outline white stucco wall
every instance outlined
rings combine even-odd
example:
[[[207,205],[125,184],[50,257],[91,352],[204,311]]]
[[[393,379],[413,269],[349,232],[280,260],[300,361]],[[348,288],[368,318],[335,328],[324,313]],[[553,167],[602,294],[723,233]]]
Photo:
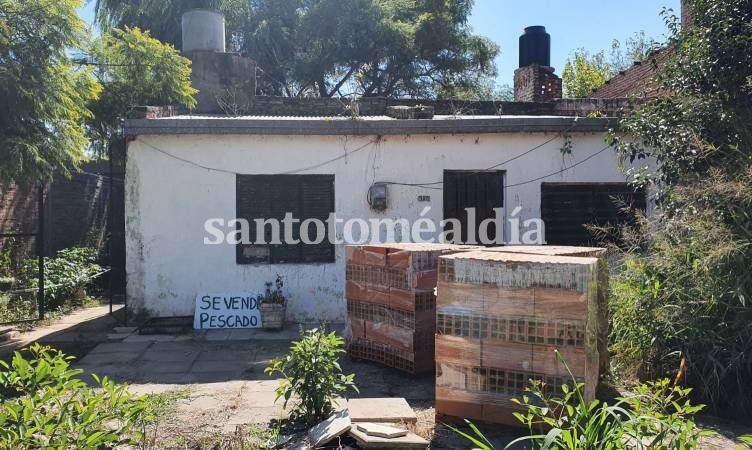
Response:
[[[556,135],[544,133],[387,136],[379,139],[373,136],[150,135],[139,136],[129,143],[126,176],[127,295],[130,308],[144,307],[161,316],[193,315],[195,297],[198,292],[261,292],[264,283],[279,274],[285,278],[285,290],[289,294],[288,319],[303,321],[318,320],[343,321],[346,313],[344,297],[344,247],[337,246],[334,264],[237,265],[235,245],[204,245],[204,222],[210,218],[235,219],[235,176],[230,173],[203,169],[169,156],[153,148],[205,166],[246,174],[275,174],[315,165],[346,155],[329,164],[300,173],[335,174],[335,211],[340,218],[385,218],[417,220],[425,206],[433,207],[427,216],[438,223],[442,217],[442,191],[406,186],[389,185],[389,209],[383,213],[372,213],[366,201],[366,191],[373,182],[428,183],[442,180],[444,169],[480,170],[519,155]],[[555,176],[521,186],[505,188],[505,208],[508,213],[517,206],[522,206],[521,220],[540,217],[540,182],[624,182],[615,152],[608,150],[589,161]],[[573,134],[573,154],[564,156],[560,152],[564,140],[558,138],[543,147],[498,168],[506,170],[505,185],[512,185],[552,173],[586,158],[605,147],[602,133]],[[430,203],[418,202],[418,195],[431,195]]]

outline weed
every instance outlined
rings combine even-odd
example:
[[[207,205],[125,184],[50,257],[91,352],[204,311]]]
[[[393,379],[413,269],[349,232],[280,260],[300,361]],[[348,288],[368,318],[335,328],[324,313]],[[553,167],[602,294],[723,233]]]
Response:
[[[276,393],[276,400],[283,398],[285,408],[292,399],[296,402],[291,416],[306,423],[313,423],[326,417],[331,413],[333,401],[350,390],[358,391],[354,383],[354,374],[344,375],[339,362],[339,355],[345,352],[343,339],[337,336],[335,332],[327,333],[325,326],[308,330],[301,330],[301,339],[292,343],[289,353],[283,357],[272,360],[271,365],[264,370],[268,374],[280,373],[284,377]]]

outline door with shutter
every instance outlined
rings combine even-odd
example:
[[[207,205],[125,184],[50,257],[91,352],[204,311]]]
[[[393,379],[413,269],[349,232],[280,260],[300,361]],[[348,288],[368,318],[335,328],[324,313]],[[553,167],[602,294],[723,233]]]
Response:
[[[458,219],[461,226],[460,234],[462,243],[468,242],[468,236],[472,234],[479,243],[479,227],[484,220],[496,218],[494,208],[504,208],[503,189],[504,171],[445,170],[443,181],[443,213],[444,219]],[[488,226],[488,239],[493,242],[496,238],[497,230],[494,222]],[[474,221],[468,216],[467,208],[475,208]],[[453,224],[447,224],[446,231],[453,230]],[[474,223],[473,233],[468,233],[470,226]],[[498,230],[499,234],[504,230]]]

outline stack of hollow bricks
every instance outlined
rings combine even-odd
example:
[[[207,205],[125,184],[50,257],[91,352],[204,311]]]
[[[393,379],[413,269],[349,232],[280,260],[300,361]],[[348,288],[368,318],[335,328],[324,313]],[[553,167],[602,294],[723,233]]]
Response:
[[[557,393],[563,383],[572,383],[566,369],[555,356],[554,349],[558,350],[579,382],[585,382],[585,399],[593,400],[601,371],[607,362],[606,338],[607,328],[606,305],[607,274],[605,249],[543,246],[539,247],[504,247],[496,249],[461,253],[441,257],[438,284],[436,346],[436,415],[447,416],[521,426],[512,413],[523,409],[510,401],[516,397],[520,399],[531,378],[543,381],[549,393]]]
[[[438,244],[407,244],[396,244],[353,246],[347,246],[346,281],[346,293],[349,331],[348,352],[352,357],[377,362],[413,374],[434,371],[434,342],[436,319],[436,301],[435,288],[437,283],[439,256],[461,251],[471,250],[476,247]]]

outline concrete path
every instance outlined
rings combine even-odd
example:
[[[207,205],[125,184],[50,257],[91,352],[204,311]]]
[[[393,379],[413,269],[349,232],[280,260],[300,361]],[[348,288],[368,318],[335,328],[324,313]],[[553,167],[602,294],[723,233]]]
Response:
[[[47,324],[40,325],[27,332],[14,332],[12,339],[0,345],[0,358],[7,357],[15,351],[28,346],[35,342],[51,345],[74,355],[83,355],[98,343],[105,339],[112,328],[118,324],[123,313],[121,305],[114,305],[112,316],[110,312],[109,305],[78,309],[70,314],[54,320]]]
[[[129,383],[131,392],[139,394],[154,394],[168,392],[182,393],[171,425],[177,434],[194,433],[233,433],[238,426],[252,424],[266,425],[271,421],[283,418],[284,413],[281,402],[275,403],[275,390],[278,386],[278,380],[264,374],[264,370],[274,358],[288,353],[291,337],[297,337],[297,329],[276,333],[229,333],[222,331],[176,336],[163,335],[145,336],[133,334],[119,342],[101,343],[74,365],[90,373],[107,376],[117,381]],[[406,397],[413,407],[426,409],[432,405],[434,393],[434,377],[414,378],[376,365],[351,361],[345,357],[342,362],[345,373],[355,373],[361,397]]]

